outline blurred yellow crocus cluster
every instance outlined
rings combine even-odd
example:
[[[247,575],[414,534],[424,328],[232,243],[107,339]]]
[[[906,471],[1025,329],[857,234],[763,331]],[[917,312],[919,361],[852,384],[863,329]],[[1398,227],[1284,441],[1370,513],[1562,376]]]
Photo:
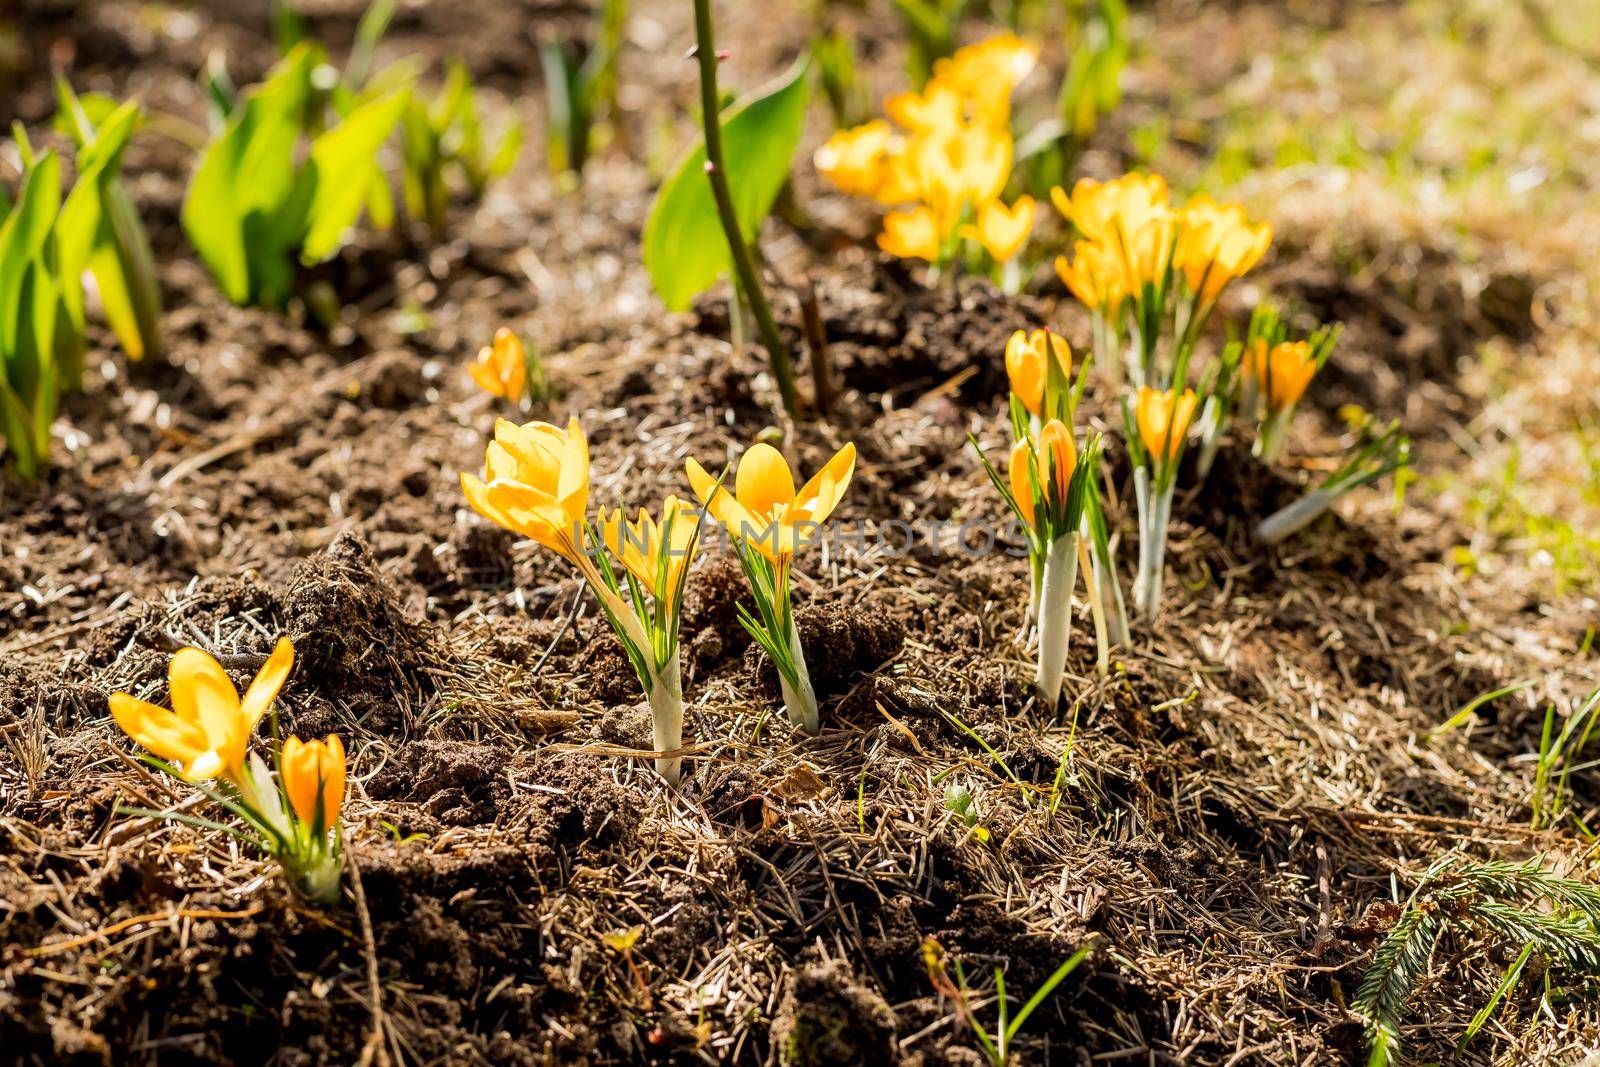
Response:
[[[1009,33],[961,49],[936,65],[934,74],[921,91],[890,96],[884,107],[892,123],[880,119],[835,134],[816,152],[815,163],[820,173],[844,193],[871,198],[892,210],[885,216],[879,246],[900,258],[919,258],[941,268],[955,255],[963,238],[978,244],[997,265],[1013,262],[1031,235],[1037,209],[1033,199],[1023,196],[1008,206],[1000,199],[1011,173],[1014,149],[1010,125],[1011,94],[1037,62],[1038,47]]]
[[[1227,285],[1256,267],[1271,244],[1272,231],[1268,222],[1253,223],[1239,203],[1219,204],[1201,193],[1180,207],[1173,204],[1166,180],[1158,175],[1129,174],[1109,182],[1080,179],[1070,194],[1058,187],[1052,191],[1052,202],[1079,234],[1071,256],[1057,257],[1056,271],[1068,289],[1094,313],[1096,357],[1117,376],[1122,363],[1120,348],[1125,319],[1129,345],[1128,371],[1137,385],[1167,386],[1186,363],[1188,352]]]

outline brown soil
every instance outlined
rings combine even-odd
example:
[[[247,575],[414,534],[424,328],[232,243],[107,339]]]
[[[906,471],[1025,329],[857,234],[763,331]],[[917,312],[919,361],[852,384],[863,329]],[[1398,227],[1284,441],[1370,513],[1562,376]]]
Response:
[[[1359,1021],[1346,1008],[1381,930],[1393,872],[1415,871],[1444,847],[1520,856],[1553,843],[1524,831],[1526,774],[1504,757],[1537,748],[1539,690],[1487,710],[1475,736],[1426,745],[1417,738],[1463,702],[1576,652],[1584,625],[1502,581],[1462,585],[1438,564],[1457,534],[1423,499],[1396,514],[1375,491],[1272,552],[1251,545],[1247,517],[1291,500],[1303,483],[1233,450],[1176,506],[1165,618],[1097,680],[1086,614],[1069,663],[1071,707],[1047,714],[1033,703],[1019,647],[1026,563],[1000,553],[977,559],[919,540],[905,553],[849,548],[803,561],[798,619],[825,714],[821,738],[790,737],[771,674],[735,618],[743,581],[731,558],[704,559],[685,602],[684,658],[692,756],[682,791],[668,792],[648,769],[649,722],[627,662],[568,567],[467,512],[456,472],[478,467],[493,413],[459,366],[502,323],[540,340],[559,391],[545,417],[582,413],[592,442],[597,502],[637,505],[685,489],[684,456],[717,466],[774,418],[761,352],[730,347],[720,294],[686,317],[661,314],[637,260],[651,176],[617,153],[598,159],[581,193],[561,193],[542,168],[536,33],[585,25],[582,4],[498,1],[405,5],[381,54],[464,55],[483,84],[527,113],[532,149],[481,208],[458,207],[448,241],[366,234],[328,270],[350,306],[334,330],[226,303],[188,251],[177,224],[188,153],[155,132],[136,140],[126,166],[156,246],[167,303],[168,358],[130,368],[98,334],[87,391],[68,400],[57,469],[0,501],[0,729],[38,744],[37,764],[0,751],[0,1050],[20,1063],[356,1063],[378,1046],[402,1063],[980,1063],[921,962],[930,935],[983,983],[998,965],[1021,1000],[1086,940],[1095,951],[1022,1031],[1017,1062],[1329,1063],[1360,1057]],[[1052,280],[1014,302],[974,279],[928,291],[898,263],[779,231],[772,249],[787,274],[814,276],[841,396],[831,417],[794,428],[785,445],[808,472],[849,439],[862,457],[839,524],[1002,518],[965,438],[1002,439],[1005,336],[1046,320],[1082,344],[1088,324]],[[247,679],[281,633],[293,637],[300,660],[279,704],[285,730],[343,733],[354,760],[347,837],[364,904],[312,912],[223,835],[116,812],[189,799],[130,762],[104,707],[114,689],[163,699],[169,652],[199,643]],[[1453,376],[1477,339],[1527,337],[1523,278],[1510,273],[1470,303],[1446,253],[1361,270],[1291,240],[1260,282],[1351,328],[1296,442],[1326,449],[1343,402],[1411,418],[1424,446],[1476,402]],[[131,1],[30,0],[16,23],[27,47],[4,110],[48,141],[47,55],[70,40],[78,85],[127,93],[193,123],[203,119],[192,76],[222,46],[242,83],[272,61],[267,2],[159,9]],[[626,74],[650,103],[631,115],[635,145],[692,98],[687,4],[652,4]],[[754,85],[795,53],[809,33],[801,5],[724,5],[730,80]],[[312,28],[340,48],[363,3],[317,0]],[[970,790],[985,841],[945,807],[949,786]],[[1453,1029],[1419,1035],[1417,1056],[1448,1056]],[[642,925],[629,962],[601,938]],[[898,63],[876,31],[864,43],[890,77]],[[778,313],[798,343],[799,309],[785,294]],[[424,329],[401,332],[404,307],[427,314]],[[1091,397],[1089,417],[1108,430],[1117,421]],[[1423,1003],[1452,1003],[1446,980]],[[802,199],[822,193],[802,167]]]

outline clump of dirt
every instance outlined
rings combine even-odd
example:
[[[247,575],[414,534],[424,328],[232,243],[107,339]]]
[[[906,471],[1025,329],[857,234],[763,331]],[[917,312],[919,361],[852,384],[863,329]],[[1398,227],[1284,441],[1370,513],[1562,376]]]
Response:
[[[509,794],[501,771],[508,757],[504,751],[491,745],[419,740],[406,745],[368,787],[375,799],[394,799],[420,804],[429,815],[446,825],[475,825],[493,820]]]
[[[300,683],[350,707],[357,715],[368,716],[368,728],[387,734],[402,731],[406,725],[398,708],[420,704],[437,686],[427,668],[442,655],[441,641],[432,626],[405,613],[400,592],[381,570],[364,540],[348,531],[339,535],[323,553],[298,567],[283,605],[288,632],[296,646]]]
[[[1047,325],[1044,307],[1028,298],[1006,299],[986,279],[962,275],[951,284],[930,289],[902,277],[903,265],[889,257],[878,257],[863,268],[825,281],[818,288],[819,308],[828,339],[831,368],[836,381],[845,388],[911,400],[966,371],[957,394],[965,404],[982,405],[993,401],[1008,390],[1002,356],[1008,339],[1016,329]]]
[[[896,1062],[897,1016],[882,997],[859,979],[841,959],[801,965],[791,975],[771,1033],[778,1062],[786,1067],[826,1067],[838,1064],[883,1064]]]
[[[694,580],[686,589],[680,631],[688,637],[686,650],[692,676],[695,670],[707,671],[750,646],[750,638],[738,618],[737,607],[742,602],[749,603],[744,573],[737,559],[728,554],[705,558]]]
[[[807,665],[816,695],[821,699],[843,694],[860,674],[874,670],[901,651],[906,635],[906,624],[903,615],[881,608],[828,603],[811,603],[795,607],[795,622],[803,648],[809,650]],[[776,674],[760,648],[753,645],[745,653],[746,669],[759,676],[767,678],[772,693],[778,692]]]

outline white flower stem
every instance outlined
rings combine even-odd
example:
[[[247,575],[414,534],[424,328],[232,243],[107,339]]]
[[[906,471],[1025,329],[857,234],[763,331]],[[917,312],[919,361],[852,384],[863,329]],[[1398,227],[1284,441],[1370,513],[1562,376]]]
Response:
[[[1263,421],[1253,449],[1254,454],[1264,463],[1272,463],[1276,461],[1287,433],[1288,425],[1292,418],[1292,408],[1271,412]]]
[[[1255,530],[1256,539],[1265,544],[1276,543],[1296,533],[1328,510],[1343,495],[1341,491],[1324,487],[1314,490],[1294,503],[1279,510],[1261,522]]]
[[[341,867],[340,856],[334,848],[318,848],[311,858],[291,870],[291,879],[297,891],[310,900],[326,906],[336,905],[339,901],[341,889]]]
[[[1012,297],[1021,291],[1024,281],[1021,263],[1017,256],[1005,262],[1001,268],[1000,284],[1001,292]]]
[[[1224,430],[1221,401],[1215,396],[1207,398],[1205,410],[1200,423],[1201,445],[1197,460],[1197,477],[1202,481],[1208,476],[1219,450]]]
[[[1100,553],[1091,547],[1091,555],[1095,570],[1097,590],[1102,601],[1108,624],[1108,634],[1111,645],[1126,647],[1131,646],[1131,635],[1128,622],[1127,610],[1122,590],[1111,559],[1101,557]]]
[[[1040,602],[1039,648],[1035,683],[1039,693],[1046,706],[1053,708],[1059,697],[1070,638],[1072,594],[1077,575],[1076,532],[1069,532],[1056,539],[1047,549]]]
[[[1102,679],[1109,673],[1109,634],[1105,606],[1099,587],[1099,578],[1088,550],[1089,539],[1080,535],[1078,546],[1079,563],[1082,568],[1095,632],[1097,653],[1097,673]]]
[[[818,703],[809,675],[798,631],[791,618],[789,638],[789,646],[798,676],[798,686],[794,686],[779,672],[780,687],[787,712],[791,723],[811,736],[816,736],[820,730]]]
[[[683,722],[683,703],[680,668],[675,654],[669,663],[653,674],[651,687],[648,699],[652,714],[653,745],[656,752],[672,752],[682,747]],[[681,774],[681,757],[658,757],[655,761],[655,770],[669,785],[678,786]]]
[[[1151,491],[1146,468],[1136,470],[1136,489],[1141,530],[1138,573],[1134,589],[1136,603],[1147,621],[1153,622],[1159,614],[1168,526],[1175,483],[1162,491]]]

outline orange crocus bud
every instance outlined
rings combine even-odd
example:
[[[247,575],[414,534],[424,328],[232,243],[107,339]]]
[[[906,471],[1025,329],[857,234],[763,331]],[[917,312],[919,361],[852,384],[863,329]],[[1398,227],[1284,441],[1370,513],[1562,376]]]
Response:
[[[292,736],[284,742],[281,755],[281,774],[285,793],[299,821],[307,826],[315,826],[320,812],[323,830],[330,830],[337,826],[345,793],[346,761],[342,742],[337,735],[329,734],[325,741],[302,742],[298,737]]]
[[[1036,415],[1041,415],[1048,379],[1047,352],[1053,354],[1064,378],[1070,379],[1072,354],[1066,339],[1047,330],[1037,329],[1032,331],[1016,330],[1008,341],[1005,354],[1005,363],[1011,389],[1030,412]]]
[[[1288,409],[1299,401],[1319,368],[1310,343],[1306,341],[1283,342],[1269,347],[1265,339],[1258,338],[1246,353],[1246,367],[1265,399],[1269,410],[1274,413]]]
[[[1185,389],[1179,397],[1175,389],[1159,392],[1147,386],[1141,386],[1137,394],[1135,416],[1142,443],[1155,462],[1170,461],[1181,449],[1195,412],[1197,398],[1193,390]]]

